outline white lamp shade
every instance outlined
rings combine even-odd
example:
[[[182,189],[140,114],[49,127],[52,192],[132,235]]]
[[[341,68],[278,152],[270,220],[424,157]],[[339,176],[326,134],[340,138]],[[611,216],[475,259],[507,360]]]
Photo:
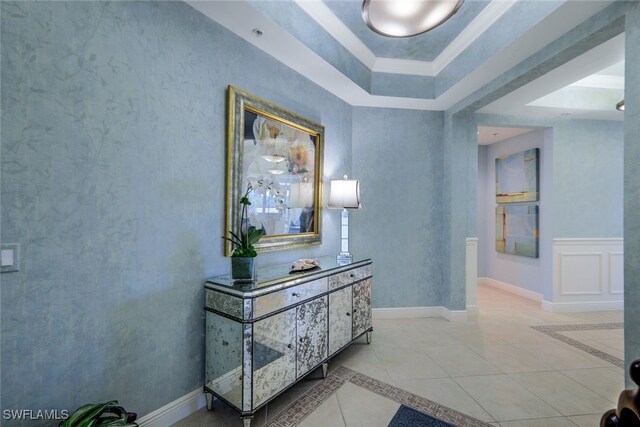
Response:
[[[360,208],[359,191],[359,180],[340,179],[342,180],[331,180],[330,185],[330,194],[328,206],[329,208],[344,209],[356,209]]]

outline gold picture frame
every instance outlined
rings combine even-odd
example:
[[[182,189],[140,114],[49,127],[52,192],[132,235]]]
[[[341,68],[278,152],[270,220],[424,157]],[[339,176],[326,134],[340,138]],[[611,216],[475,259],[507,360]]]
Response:
[[[255,246],[257,252],[289,249],[321,244],[322,194],[322,166],[324,135],[324,126],[230,85],[228,89],[226,202],[225,235],[229,238],[229,230],[239,230],[241,218],[241,208],[240,199],[251,184],[248,224],[265,229],[266,233]],[[230,255],[233,249],[232,244],[226,240],[224,250],[226,256]]]

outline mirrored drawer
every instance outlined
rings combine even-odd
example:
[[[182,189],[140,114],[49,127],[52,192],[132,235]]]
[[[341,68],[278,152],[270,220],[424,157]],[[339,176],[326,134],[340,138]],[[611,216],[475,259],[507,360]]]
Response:
[[[324,278],[288,288],[269,294],[258,297],[254,300],[253,313],[253,318],[258,318],[270,313],[287,307],[306,300],[327,291],[327,278]]]
[[[330,276],[329,279],[329,288],[330,290],[338,288],[347,285],[351,283],[371,276],[371,265],[367,265],[362,267],[361,267]]]

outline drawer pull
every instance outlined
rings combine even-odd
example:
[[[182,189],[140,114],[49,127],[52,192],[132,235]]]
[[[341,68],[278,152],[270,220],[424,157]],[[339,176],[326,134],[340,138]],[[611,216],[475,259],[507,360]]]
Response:
[[[287,347],[287,348],[292,349],[293,347],[293,345],[292,344],[288,344]]]
[[[347,311],[346,316],[351,316],[351,314],[352,313],[348,312]]]
[[[304,339],[303,338],[302,336],[299,340],[301,344],[302,343]]]
[[[228,346],[229,344],[229,342],[223,340],[222,343],[223,346]]]
[[[351,278],[355,278],[355,274],[353,273],[351,273],[350,276]]]
[[[295,292],[291,294],[293,295],[291,296],[296,297],[300,297],[300,294]]]

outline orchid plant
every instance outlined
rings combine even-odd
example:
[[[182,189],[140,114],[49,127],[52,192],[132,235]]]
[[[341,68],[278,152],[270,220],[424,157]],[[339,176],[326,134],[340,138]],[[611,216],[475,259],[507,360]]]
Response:
[[[249,183],[246,191],[240,199],[239,203],[242,204],[241,220],[237,232],[229,231],[230,237],[223,236],[222,238],[232,243],[235,247],[231,255],[233,257],[256,257],[257,253],[254,246],[266,232],[265,232],[264,228],[258,229],[254,226],[246,226],[249,224],[248,217],[248,206],[252,205],[248,196],[254,189],[251,183]],[[258,184],[262,184],[259,180]]]

